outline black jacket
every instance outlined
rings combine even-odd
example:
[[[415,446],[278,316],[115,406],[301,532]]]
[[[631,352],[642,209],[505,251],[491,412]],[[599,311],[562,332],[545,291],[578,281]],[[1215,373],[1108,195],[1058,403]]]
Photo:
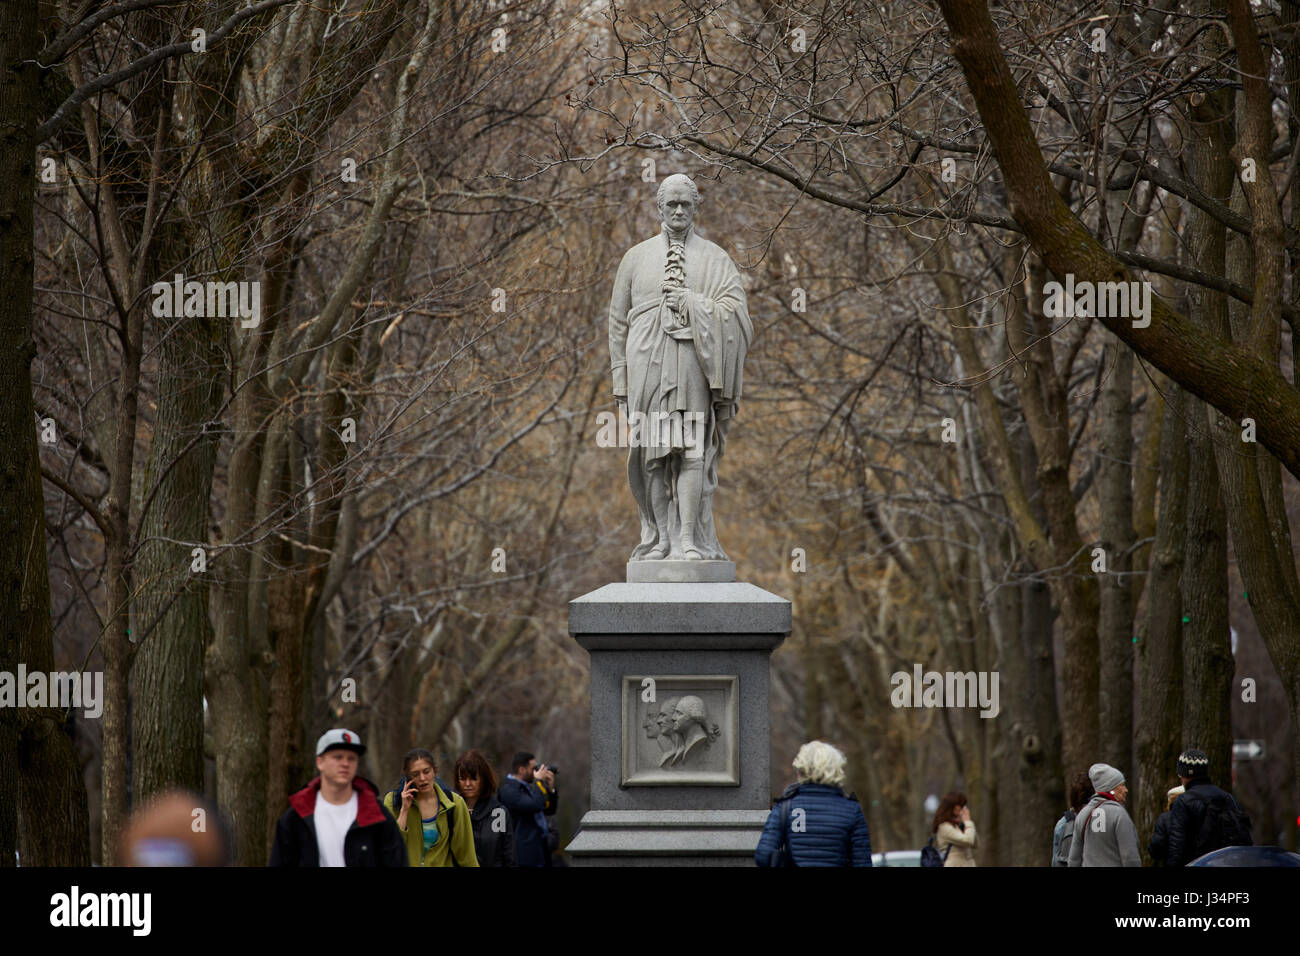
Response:
[[[1168,851],[1169,825],[1172,815],[1172,811],[1165,811],[1158,816],[1153,827],[1153,832],[1148,848],[1155,866],[1162,867],[1168,865]]]
[[[407,852],[395,820],[379,804],[376,787],[365,778],[355,777],[352,785],[358,793],[357,816],[343,840],[345,865],[349,867],[404,867],[408,865]],[[314,820],[315,805],[321,782],[319,776],[290,797],[290,807],[278,820],[269,865],[283,867],[320,867]]]
[[[470,812],[473,829],[475,851],[480,867],[515,867],[514,827],[510,812],[501,803],[495,792],[490,798],[479,800]]]
[[[1204,777],[1188,782],[1184,793],[1178,796],[1169,811],[1168,846],[1167,865],[1171,867],[1183,866],[1200,856],[1196,849],[1199,835],[1211,801],[1226,801],[1232,806],[1235,802],[1230,795]],[[1220,847],[1210,847],[1206,852]]]
[[[546,794],[535,784],[528,784],[508,776],[502,783],[498,793],[500,801],[509,811],[513,819],[516,864],[520,867],[542,867],[550,865],[550,857],[546,836],[535,820],[535,814],[540,811],[549,816],[555,814],[558,803],[558,792],[553,790]]]

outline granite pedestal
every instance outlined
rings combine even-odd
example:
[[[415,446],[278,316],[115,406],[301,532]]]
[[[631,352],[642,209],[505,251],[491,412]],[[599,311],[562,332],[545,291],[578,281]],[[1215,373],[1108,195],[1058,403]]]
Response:
[[[769,657],[791,629],[791,603],[752,584],[732,583],[613,583],[570,602],[569,631],[591,658],[591,808],[566,852],[574,865],[749,865],[770,806]]]

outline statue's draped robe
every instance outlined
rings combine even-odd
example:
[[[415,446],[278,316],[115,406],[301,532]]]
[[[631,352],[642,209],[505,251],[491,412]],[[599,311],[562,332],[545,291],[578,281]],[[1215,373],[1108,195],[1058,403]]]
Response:
[[[718,245],[697,235],[692,227],[684,241],[686,293],[681,310],[686,326],[668,309],[662,289],[669,247],[666,231],[630,249],[622,259],[616,276],[609,314],[609,339],[615,396],[626,398],[629,420],[639,411],[649,423],[659,422],[656,447],[632,440],[629,448],[628,477],[641,519],[642,537],[631,558],[638,560],[659,544],[647,483],[667,473],[670,496],[680,463],[683,437],[691,434],[681,426],[681,415],[703,410],[703,492],[693,540],[703,559],[726,559],[713,526],[712,499],[729,423],[736,413],[742,389],[742,368],[753,331],[740,274],[729,256]],[[679,521],[675,501],[669,506],[669,557],[678,558]],[[656,477],[649,468],[662,458],[662,472]]]

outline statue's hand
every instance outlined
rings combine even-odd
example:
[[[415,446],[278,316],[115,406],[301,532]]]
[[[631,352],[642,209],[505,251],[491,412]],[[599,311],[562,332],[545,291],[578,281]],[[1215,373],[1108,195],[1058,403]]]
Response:
[[[666,290],[665,294],[666,304],[675,312],[681,312],[685,301],[687,293],[685,289],[675,287]]]

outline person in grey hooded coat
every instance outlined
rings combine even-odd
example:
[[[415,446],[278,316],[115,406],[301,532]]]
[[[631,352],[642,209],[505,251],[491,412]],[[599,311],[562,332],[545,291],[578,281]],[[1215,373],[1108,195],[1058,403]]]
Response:
[[[1089,767],[1088,776],[1096,792],[1075,818],[1073,836],[1068,863],[1069,867],[1141,866],[1136,827],[1124,807],[1128,791],[1122,773],[1108,764],[1098,763]]]

